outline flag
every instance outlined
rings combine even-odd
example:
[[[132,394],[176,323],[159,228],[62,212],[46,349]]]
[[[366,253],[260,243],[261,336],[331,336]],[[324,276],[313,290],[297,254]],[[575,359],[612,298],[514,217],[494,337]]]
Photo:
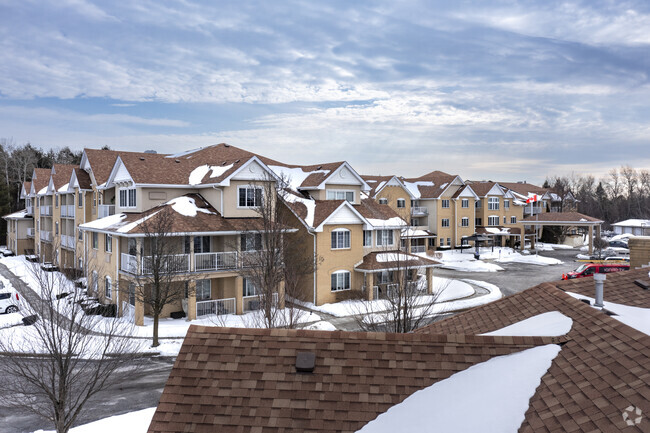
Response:
[[[528,198],[526,201],[527,204],[539,201],[539,198],[537,194],[528,194]]]

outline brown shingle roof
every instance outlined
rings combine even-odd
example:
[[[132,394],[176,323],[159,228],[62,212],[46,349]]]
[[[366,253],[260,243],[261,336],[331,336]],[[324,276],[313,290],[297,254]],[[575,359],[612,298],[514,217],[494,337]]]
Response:
[[[492,188],[497,184],[496,182],[488,181],[480,181],[478,182],[472,182],[470,185],[471,187],[474,191],[479,197],[485,197]]]
[[[89,175],[86,171],[78,167],[74,169],[75,175],[80,188],[81,189],[87,190],[91,189],[91,179]]]
[[[432,182],[434,186],[426,185],[418,185],[417,187],[421,195],[421,198],[438,198],[446,189],[447,185],[451,183],[458,175],[453,175],[439,171],[433,171],[417,178],[402,178],[402,181],[409,182],[418,182],[425,181]]]
[[[393,209],[387,205],[383,205],[372,199],[362,199],[359,205],[355,205],[355,209],[365,218],[369,219],[386,220],[393,218],[401,218],[405,226],[407,225],[406,221]]]
[[[416,331],[418,333],[468,333],[477,334],[493,331],[545,312],[558,311],[573,320],[573,326],[568,335],[569,341],[565,343],[531,399],[520,432],[578,431],[583,432],[611,432],[624,430],[627,426],[622,417],[622,412],[630,405],[638,407],[645,413],[650,413],[650,370],[647,363],[650,358],[650,336],[629,327],[596,309],[566,294],[548,282],[530,289],[438,322]]]
[[[31,187],[31,183],[30,181],[27,181],[23,182],[23,188],[26,194],[29,194]]]
[[[51,174],[51,169],[41,168],[35,168],[34,171],[36,175],[36,178],[33,178],[32,181],[36,195],[44,188],[48,186]]]
[[[69,182],[73,170],[78,167],[77,165],[65,164],[54,164],[53,168],[55,173],[51,176],[54,184],[55,190],[59,191],[58,190]]]
[[[371,189],[368,193],[369,197],[374,197],[377,192],[380,186],[384,186],[386,182],[390,181],[394,176],[383,176],[365,175],[361,175],[365,182],[369,185]]]
[[[413,393],[468,367],[498,355],[505,355],[550,342],[546,337],[491,337],[448,335],[369,333],[270,329],[242,329],[190,326],[149,428],[149,433],[186,431],[197,432],[353,432]],[[313,373],[297,373],[295,366],[297,352],[314,352],[315,366]]]
[[[581,223],[593,222],[595,223],[604,221],[576,212],[546,212],[525,218],[519,222],[566,222]]]
[[[497,182],[502,186],[519,194],[526,196],[530,193],[533,194],[543,195],[551,190],[531,184],[527,183],[511,182]]]

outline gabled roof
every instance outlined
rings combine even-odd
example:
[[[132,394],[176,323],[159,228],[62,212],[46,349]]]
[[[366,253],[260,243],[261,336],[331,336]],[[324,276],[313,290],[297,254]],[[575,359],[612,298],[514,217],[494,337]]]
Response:
[[[453,175],[440,171],[433,171],[422,176],[415,178],[400,178],[406,187],[412,194],[414,198],[423,199],[439,198],[455,180],[459,180],[462,184],[462,179],[457,175]]]
[[[630,219],[622,221],[612,224],[613,226],[626,227],[649,227],[650,229],[650,219]]]
[[[23,199],[28,197],[30,193],[31,189],[31,182],[29,181],[24,181],[21,187],[20,198]]]
[[[491,181],[479,181],[477,182],[471,182],[470,185],[474,192],[480,197],[486,197],[496,186],[501,194],[500,195],[505,194],[504,190],[499,183]]]
[[[601,220],[576,212],[544,212],[523,219],[519,222],[528,223],[532,223],[536,222],[541,223],[547,222],[548,223],[565,223],[586,224],[590,223],[594,224],[604,222]]]
[[[351,184],[357,182],[361,184],[361,191],[367,191],[371,188],[365,181],[346,161],[309,165],[297,165],[287,164],[264,157],[260,157],[278,176],[290,178],[289,187],[295,190],[303,190],[324,189],[325,184],[335,179],[336,175],[347,172],[351,174],[355,181],[348,182]],[[346,184],[346,181],[341,181],[337,179],[337,183]]]
[[[453,198],[455,199],[461,197],[461,196],[466,197],[470,196],[474,198],[475,200],[479,200],[480,198],[473,189],[470,185],[464,185],[456,191],[452,197]]]
[[[68,164],[54,164],[51,174],[51,178],[52,180],[51,184],[55,190],[52,192],[60,192],[61,188],[65,187],[65,193],[68,189],[67,186],[71,178],[71,175],[74,170],[80,166]]]
[[[366,183],[371,187],[367,195],[372,198],[376,198],[377,194],[381,192],[386,186],[399,186],[403,188],[409,196],[409,197],[413,199],[417,198],[404,184],[403,180],[396,176],[395,175],[387,176],[361,175]]]
[[[79,167],[77,167],[72,171],[69,183],[69,190],[72,192],[74,188],[78,188],[82,190],[91,190],[92,188],[91,179],[89,174],[85,171]]]
[[[148,432],[211,431],[309,432],[315,433],[354,432],[410,395],[471,366],[499,355],[505,355],[552,342],[548,337],[504,337],[316,331],[277,329],[242,329],[190,326],[149,428]],[[296,373],[296,356],[299,351],[315,353],[315,367],[312,373]]]
[[[378,251],[369,253],[364,256],[362,262],[354,266],[356,270],[362,272],[369,272],[412,269],[434,267],[442,265],[442,263],[423,257],[404,252],[400,250],[392,251]]]
[[[41,168],[35,168],[33,172],[31,184],[32,189],[31,190],[33,194],[39,195],[43,195],[46,191],[50,181],[51,169]]]
[[[650,369],[646,366],[650,355],[650,340],[649,336],[568,295],[548,282],[491,303],[434,323],[415,333],[461,333],[480,334],[490,332],[543,313],[557,311],[573,320],[573,325],[562,348],[531,399],[520,432],[559,431],[624,431],[628,427],[622,415],[628,406],[638,407],[645,413],[650,412]]]
[[[542,196],[548,193],[549,189],[528,183],[520,182],[498,182],[501,186],[507,189],[512,190],[521,195],[526,196],[529,194],[537,194]]]

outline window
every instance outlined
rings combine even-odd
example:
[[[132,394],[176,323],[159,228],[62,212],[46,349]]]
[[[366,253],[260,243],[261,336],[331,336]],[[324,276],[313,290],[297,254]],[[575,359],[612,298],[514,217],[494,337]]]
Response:
[[[211,299],[211,279],[201,279],[196,281],[196,301],[203,301]],[[244,292],[244,296],[248,296],[245,294]],[[246,279],[243,281],[246,282]]]
[[[461,202],[461,207],[464,208],[469,208],[469,199],[462,199]]]
[[[515,224],[517,223],[517,219],[516,216],[511,216],[510,221],[511,224]]]
[[[78,237],[78,241],[83,241],[83,231],[81,229],[77,228]]]
[[[59,232],[59,223],[57,220],[55,223],[55,234],[57,234],[58,236]]]
[[[447,240],[447,246],[451,246],[451,238],[448,237]]]
[[[441,220],[441,226],[444,227],[448,227],[450,226],[450,222],[448,218],[447,220],[446,218]]]
[[[205,253],[210,252],[210,236],[195,236],[193,241],[194,249],[194,253]],[[189,255],[190,251],[191,236],[184,236],[184,253]],[[134,250],[135,252],[135,245]]]
[[[134,256],[137,254],[137,243],[136,239],[132,238],[128,238],[127,249],[128,247],[128,254]]]
[[[476,202],[475,200],[475,208],[477,209],[482,207],[481,200],[477,200]]]
[[[258,294],[258,292],[257,288],[248,278],[244,278],[243,281],[243,296],[254,296]]]
[[[350,290],[350,272],[346,271],[338,271],[331,274],[331,291],[335,291]]]
[[[444,238],[441,238],[440,241],[440,246],[443,247],[444,247],[445,243],[445,242]]]
[[[350,231],[346,229],[337,229],[331,232],[331,249],[343,249],[350,248]]]
[[[379,204],[388,204],[388,199],[384,198],[380,198],[379,200]]]
[[[482,218],[475,218],[475,226],[482,226]]]
[[[97,271],[94,271],[92,272],[91,287],[94,293],[97,293],[98,291],[98,276]]]
[[[112,235],[106,234],[105,235],[105,251],[111,253],[112,251]]]
[[[79,208],[83,207],[83,194],[81,190],[79,191],[78,192],[77,198],[78,200],[78,206]]]
[[[489,216],[488,219],[488,226],[497,226],[499,223],[499,217],[497,216]]]
[[[443,199],[442,202],[442,208],[448,208],[450,207],[450,203],[449,199]]]
[[[59,195],[57,194],[55,194],[55,207],[58,208],[59,204]]]
[[[94,249],[98,249],[98,233],[94,232],[92,234],[92,248]]]
[[[262,203],[262,187],[247,186],[245,187],[239,187],[238,190],[238,207],[249,208],[255,207],[259,207]]]
[[[241,251],[262,251],[262,237],[261,233],[242,233],[240,237],[241,247]],[[196,247],[196,240],[195,242],[195,249]]]
[[[393,271],[381,271],[376,273],[376,277],[377,279],[376,284],[383,284],[392,283],[393,281]]]
[[[368,230],[364,230],[363,233],[363,246],[366,247],[372,247],[372,231]]]
[[[503,216],[503,224],[505,225],[507,222],[507,217],[505,216]]]
[[[420,225],[419,220],[419,218],[411,218],[410,223],[411,226],[418,226]]]
[[[83,268],[83,260],[84,259],[80,258],[78,260],[78,269],[82,270]]]
[[[467,217],[463,217],[461,220],[461,226],[464,227],[469,227],[469,218]]]
[[[135,302],[136,298],[135,293],[135,285],[134,283],[130,283],[128,287],[128,303],[133,306],[135,306]]]
[[[346,200],[350,202],[354,202],[354,191],[338,190],[328,190],[326,196],[327,200]]]
[[[125,208],[131,208],[136,207],[136,188],[126,188],[124,189],[120,189],[119,194],[119,203],[120,207]]]
[[[497,197],[489,197],[488,200],[488,210],[498,210],[499,208],[499,198]]]
[[[391,230],[378,230],[377,233],[377,246],[392,246],[393,244],[393,231]]]
[[[510,204],[509,200],[504,200],[504,209],[508,209],[510,208]]]
[[[397,199],[397,207],[400,208],[405,208],[405,199],[399,198],[401,199]]]
[[[111,281],[110,277],[106,276],[105,279],[105,296],[107,299],[111,299],[112,297],[112,292]]]

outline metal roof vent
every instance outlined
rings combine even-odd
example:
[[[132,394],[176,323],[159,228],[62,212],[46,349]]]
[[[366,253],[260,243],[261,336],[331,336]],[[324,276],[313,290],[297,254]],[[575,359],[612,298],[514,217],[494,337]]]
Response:
[[[224,142],[224,147],[228,147],[227,148],[231,146],[229,144],[225,144]]]
[[[240,159],[238,159],[234,162],[237,163],[241,162],[240,161]]]
[[[317,170],[321,170],[322,169],[322,165],[320,166],[319,167],[318,165]]]
[[[297,372],[308,373],[312,373],[315,367],[315,353],[311,352],[297,352],[296,357],[296,362],[295,367]]]
[[[180,160],[176,159],[175,160],[176,163],[180,163]]]
[[[145,150],[144,153],[153,154],[157,154],[157,151],[155,150]]]
[[[643,281],[639,279],[634,281],[634,284],[641,288],[645,290],[650,290],[650,283]]]
[[[138,158],[142,161],[146,160],[145,159],[145,158],[141,156],[141,157]]]
[[[227,162],[228,161],[224,161],[222,164],[222,166],[225,166]]]

